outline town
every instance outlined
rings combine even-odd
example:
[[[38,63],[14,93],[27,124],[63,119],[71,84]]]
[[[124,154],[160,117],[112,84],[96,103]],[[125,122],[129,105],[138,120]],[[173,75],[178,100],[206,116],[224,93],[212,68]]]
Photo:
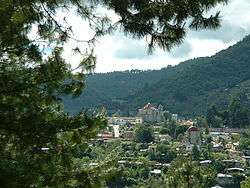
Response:
[[[0,7],[0,188],[250,188],[250,0],[63,0],[1,0]]]
[[[174,170],[177,173],[186,166],[188,172],[188,166],[192,166],[188,175],[182,174],[185,172],[180,172],[179,176],[186,182],[187,187],[193,185],[199,185],[202,187],[228,187],[240,187],[240,182],[247,178],[250,174],[250,137],[249,130],[245,128],[209,128],[203,121],[203,125],[195,119],[189,120],[179,118],[177,114],[172,114],[164,109],[163,105],[155,106],[149,103],[139,109],[136,117],[122,117],[117,113],[108,118],[108,126],[98,134],[97,138],[92,140],[88,157],[92,159],[89,165],[94,168],[98,167],[100,158],[103,160],[114,152],[117,164],[121,168],[128,173],[120,175],[118,183],[113,182],[113,187],[125,187],[136,183],[141,182],[143,186],[150,185],[153,187],[157,184],[166,184],[166,180],[172,188],[175,183],[183,181],[178,180],[174,180],[176,174],[168,174]],[[94,158],[98,162],[92,162]],[[188,182],[185,178],[191,178]],[[135,182],[129,182],[133,178]],[[196,175],[197,181],[193,180]],[[197,172],[193,171],[196,168]],[[170,180],[171,176],[174,179]]]

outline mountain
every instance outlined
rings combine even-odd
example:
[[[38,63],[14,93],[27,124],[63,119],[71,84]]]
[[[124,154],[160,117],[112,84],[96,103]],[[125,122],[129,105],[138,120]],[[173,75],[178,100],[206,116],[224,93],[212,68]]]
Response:
[[[192,116],[203,115],[211,105],[216,105],[222,108],[226,107],[229,103],[230,99],[235,96],[240,94],[245,101],[245,103],[250,109],[250,36],[247,36],[241,41],[225,50],[222,51],[211,57],[197,58],[183,62],[176,66],[170,66],[161,70],[147,71],[118,72],[103,74],[97,74],[90,76],[87,80],[88,86],[84,94],[74,101],[68,99],[65,103],[67,109],[74,112],[81,106],[92,107],[105,106],[110,112],[114,112],[119,109],[124,113],[135,113],[138,108],[149,102],[157,105],[162,104],[168,110],[173,113],[177,113],[183,116]]]
[[[165,76],[166,69],[162,69],[161,71],[155,70],[145,71],[135,70],[122,72],[102,73],[95,74],[91,75],[87,75],[86,82],[86,87],[84,91],[80,97],[73,99],[70,97],[62,97],[65,105],[65,109],[71,113],[75,113],[83,108],[87,109],[92,108],[114,104],[117,102],[127,102],[123,100],[126,96],[134,94],[140,89],[148,85],[154,84]]]

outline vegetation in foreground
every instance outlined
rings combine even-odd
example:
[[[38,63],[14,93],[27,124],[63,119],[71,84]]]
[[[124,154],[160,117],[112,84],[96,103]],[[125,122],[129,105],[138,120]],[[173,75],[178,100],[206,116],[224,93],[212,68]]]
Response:
[[[72,94],[75,98],[80,94],[85,84],[84,79],[84,73],[93,69],[95,64],[95,56],[92,48],[96,38],[110,32],[118,24],[124,32],[135,38],[150,37],[149,50],[158,47],[167,50],[176,45],[180,44],[184,38],[187,27],[194,29],[207,28],[215,28],[219,26],[219,13],[206,18],[204,14],[213,7],[222,2],[226,4],[227,0],[213,0],[208,2],[200,1],[188,1],[184,3],[177,1],[170,1],[171,7],[168,2],[148,1],[123,1],[111,0],[86,2],[78,0],[63,1],[59,0],[24,0],[20,1],[2,0],[0,6],[0,106],[0,179],[2,187],[102,187],[114,183],[118,174],[123,172],[113,166],[115,158],[109,155],[101,156],[100,150],[96,154],[97,158],[103,159],[101,163],[93,163],[93,156],[85,158],[83,156],[91,154],[89,140],[94,137],[105,124],[105,114],[101,113],[91,114],[81,112],[73,117],[64,112],[59,96]],[[74,38],[71,26],[67,24],[67,17],[60,22],[56,17],[58,11],[68,11],[74,9],[78,15],[89,22],[91,27],[95,33],[94,38],[87,41],[80,41]],[[70,40],[76,41],[76,46],[73,51],[83,56],[78,68],[74,69],[62,57],[64,44]],[[96,13],[95,7],[100,4],[114,10],[122,19],[114,26],[107,17],[99,17]],[[188,173],[178,182],[190,186],[195,185],[190,181],[190,174],[196,173],[190,170],[189,162],[185,167]],[[78,45],[82,42],[86,42],[88,47],[86,55]],[[138,180],[128,172],[126,175],[131,183]],[[29,35],[34,27],[38,34],[33,38]],[[211,183],[206,180],[199,180],[199,185]],[[171,184],[176,184],[176,180],[167,180]],[[140,173],[139,177],[143,178],[147,174]],[[139,14],[131,14],[130,9]],[[132,174],[138,172],[133,169]],[[198,179],[195,174],[194,180]],[[89,163],[85,162],[90,159]]]

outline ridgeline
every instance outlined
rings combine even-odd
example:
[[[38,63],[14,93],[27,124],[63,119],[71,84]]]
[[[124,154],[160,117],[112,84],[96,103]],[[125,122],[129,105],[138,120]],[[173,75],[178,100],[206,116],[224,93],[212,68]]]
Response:
[[[169,66],[160,70],[146,71],[140,71],[136,70],[123,72],[116,72],[91,75],[87,77],[87,87],[83,94],[78,99],[64,98],[65,108],[71,113],[75,113],[83,108],[94,108],[104,106],[111,114],[119,110],[125,115],[131,114],[135,114],[138,108],[149,102],[153,104],[162,104],[168,110],[173,113],[177,113],[186,117],[192,117],[205,114],[207,110],[210,106],[215,105],[222,109],[226,107],[232,98],[240,95],[245,102],[246,107],[250,107],[250,36],[247,36],[241,41],[225,50],[222,51],[211,57],[203,57],[190,60],[183,62],[176,66]]]

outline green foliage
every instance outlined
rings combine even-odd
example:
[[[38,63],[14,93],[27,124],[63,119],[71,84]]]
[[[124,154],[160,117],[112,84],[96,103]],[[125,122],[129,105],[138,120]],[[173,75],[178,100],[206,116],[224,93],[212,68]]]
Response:
[[[210,187],[214,185],[215,181],[216,173],[213,169],[208,167],[200,166],[196,163],[191,161],[191,160],[186,158],[182,158],[175,161],[167,173],[166,176],[167,187],[172,187],[176,188],[183,187],[189,188],[194,187],[192,188],[205,187]]]
[[[216,107],[214,106],[212,106],[212,107],[208,109],[207,113],[207,117],[206,119],[208,123],[208,126],[211,127],[215,127],[219,128],[223,126],[223,124],[221,123],[223,123],[221,118],[219,117],[218,116],[219,113]]]
[[[188,127],[184,126],[183,126],[179,124],[175,121],[171,121],[164,126],[167,127],[168,131],[168,133],[172,138],[177,139],[180,135],[184,135],[184,134],[187,130]]]
[[[172,114],[169,112],[164,112],[164,115],[163,113],[165,121],[167,122],[171,122],[172,120]]]
[[[117,108],[125,102],[124,98],[129,95],[133,95],[138,89],[143,87],[146,84],[150,85],[155,83],[165,76],[164,72],[159,73],[159,72],[154,70],[152,71],[145,71],[133,70],[131,71],[121,72],[103,73],[91,74],[86,76],[86,89],[80,97],[73,99],[67,96],[63,97],[64,103],[67,111],[72,114],[76,113],[84,107],[87,108],[97,108],[101,106],[105,106],[109,111],[110,115],[117,112]],[[127,109],[123,109],[122,115],[129,115],[129,112],[134,110],[128,107],[127,105]]]
[[[245,136],[240,138],[239,144],[239,148],[242,150],[250,150],[250,136],[249,138],[250,135],[249,134],[245,135]]]
[[[249,188],[250,186],[250,177],[248,177],[245,181],[241,182],[241,188]]]
[[[138,142],[145,143],[149,143],[153,141],[154,141],[154,137],[152,128],[151,128],[148,126],[143,125],[139,125],[135,131],[135,141]]]
[[[121,25],[123,30],[126,34],[131,35],[135,38],[141,39],[145,37],[149,37],[149,51],[151,52],[155,47],[159,47],[165,50],[169,50],[174,46],[180,44],[185,36],[187,28],[199,30],[197,29],[212,28],[212,29],[216,28],[220,25],[219,12],[206,18],[206,12],[220,3],[227,3],[227,0],[217,0],[209,1],[205,2],[201,0],[195,1],[173,1],[175,0],[167,1],[152,1],[148,0],[138,1],[132,1],[126,0],[122,1],[116,0],[104,0],[105,3],[114,10],[121,18],[119,22]]]
[[[250,65],[249,61],[250,35],[240,42],[226,50],[222,51],[214,56],[194,59],[181,63],[177,66],[161,70],[162,71],[166,71],[164,78],[147,88],[140,89],[135,95],[128,97],[128,105],[137,107],[141,106],[149,101],[152,103],[160,103],[167,109],[173,113],[176,113],[185,116],[195,116],[205,114],[207,110],[207,108],[214,104],[222,109],[227,107],[230,104],[231,96],[236,96],[238,92],[244,94],[243,100],[245,108],[249,108],[250,104],[246,96],[246,94],[250,92],[250,83],[249,76]],[[175,94],[180,94],[185,97],[180,100]]]
[[[233,179],[235,187],[241,187],[241,182],[245,180],[246,179],[245,175],[244,175],[240,173],[233,173],[232,176],[233,174]]]
[[[103,113],[98,113],[90,115],[81,112],[72,117],[64,112],[62,103],[58,95],[69,95],[76,96],[80,95],[85,84],[83,73],[90,70],[95,65],[95,59],[92,51],[88,54],[82,54],[83,61],[78,65],[78,73],[73,74],[69,63],[62,58],[63,46],[72,36],[71,28],[66,22],[60,23],[55,19],[59,9],[66,11],[71,7],[77,8],[78,14],[91,22],[96,19],[96,27],[94,31],[106,29],[98,27],[104,24],[105,19],[93,17],[94,12],[92,6],[85,6],[82,1],[43,1],[37,0],[33,1],[27,0],[20,1],[2,0],[0,7],[0,101],[0,179],[2,187],[69,187],[73,186],[100,187],[104,181],[101,171],[106,168],[91,169],[81,168],[75,165],[75,161],[81,157],[81,152],[85,151],[88,140],[96,136],[100,129],[106,125],[106,120]],[[35,30],[38,30],[34,39],[29,35]],[[50,51],[48,56],[45,51]]]
[[[219,111],[228,107],[233,96],[241,95],[241,100],[244,107],[249,109],[250,105],[249,95],[250,91],[250,74],[248,70],[250,70],[249,56],[250,44],[250,36],[247,37],[235,45],[211,57],[198,58],[180,63],[179,65],[166,68],[156,71],[150,71],[140,72],[136,71],[126,72],[118,72],[103,74],[97,74],[88,77],[88,86],[85,93],[76,100],[65,100],[65,104],[69,111],[75,112],[84,106],[91,107],[106,106],[111,113],[116,112],[119,108],[123,114],[136,114],[138,108],[149,102],[157,104],[161,104],[172,113],[176,113],[182,116],[192,117],[197,116],[206,115],[208,109],[215,105]],[[222,122],[217,118],[220,127],[221,123],[226,124],[228,122]],[[180,95],[183,95],[180,100]]]
[[[167,145],[161,144],[162,145],[157,145],[156,148],[152,149],[150,149],[149,154],[148,156],[150,160],[156,161],[162,163],[170,163],[177,155],[176,151],[174,149]]]
[[[136,186],[134,187],[137,188],[150,188],[154,187],[161,188],[169,188],[166,184],[166,183],[163,178],[152,177],[150,178],[145,182],[141,182]]]
[[[123,1],[111,0],[91,1],[71,0],[67,1],[61,0],[24,0],[20,1],[8,0],[2,0],[0,6],[0,115],[0,181],[2,187],[103,187],[108,178],[115,176],[115,172],[112,168],[112,159],[105,164],[105,161],[96,167],[87,167],[81,162],[82,152],[86,152],[89,139],[94,137],[106,124],[105,113],[89,114],[80,112],[73,116],[64,112],[60,96],[69,95],[76,97],[80,95],[85,85],[84,76],[85,71],[92,71],[95,66],[96,59],[92,48],[96,38],[110,32],[118,25],[127,33],[136,38],[150,37],[149,49],[157,46],[168,50],[173,46],[181,43],[185,35],[186,25],[190,28],[215,28],[219,26],[219,14],[212,15],[208,18],[203,17],[209,9],[227,0],[216,0],[205,3],[201,0],[194,4],[192,0],[182,3],[175,1],[161,3],[148,1]],[[80,41],[74,38],[72,28],[68,23],[67,18],[58,19],[58,13],[62,11],[68,13],[71,9],[80,17],[86,20],[95,34],[93,38],[88,41]],[[78,66],[74,69],[61,57],[65,44],[70,40],[76,42],[76,47],[71,50],[83,56]],[[103,5],[114,10],[122,18],[115,25],[111,25],[110,18],[97,16],[95,8],[99,5]],[[78,44],[83,42],[87,44],[86,54],[81,51]],[[148,132],[145,141],[154,140]],[[33,39],[30,34],[37,30]],[[189,25],[184,23],[191,21]],[[165,12],[170,13],[165,16]]]
[[[233,98],[231,102],[227,109],[221,110],[223,111],[218,111],[214,105],[212,108],[208,109],[207,115],[207,119],[206,117],[209,126],[212,127],[218,127],[216,128],[222,127],[241,128],[248,128],[250,124],[250,120],[248,116],[249,116],[250,112],[246,107],[244,107],[243,101],[239,98]]]
[[[201,155],[199,148],[198,149],[197,145],[194,145],[193,149],[192,147],[192,156],[194,161],[198,161],[200,159]]]
[[[206,119],[207,118],[199,117],[196,119],[197,123],[196,121],[197,127],[202,128],[208,128],[208,123]]]

